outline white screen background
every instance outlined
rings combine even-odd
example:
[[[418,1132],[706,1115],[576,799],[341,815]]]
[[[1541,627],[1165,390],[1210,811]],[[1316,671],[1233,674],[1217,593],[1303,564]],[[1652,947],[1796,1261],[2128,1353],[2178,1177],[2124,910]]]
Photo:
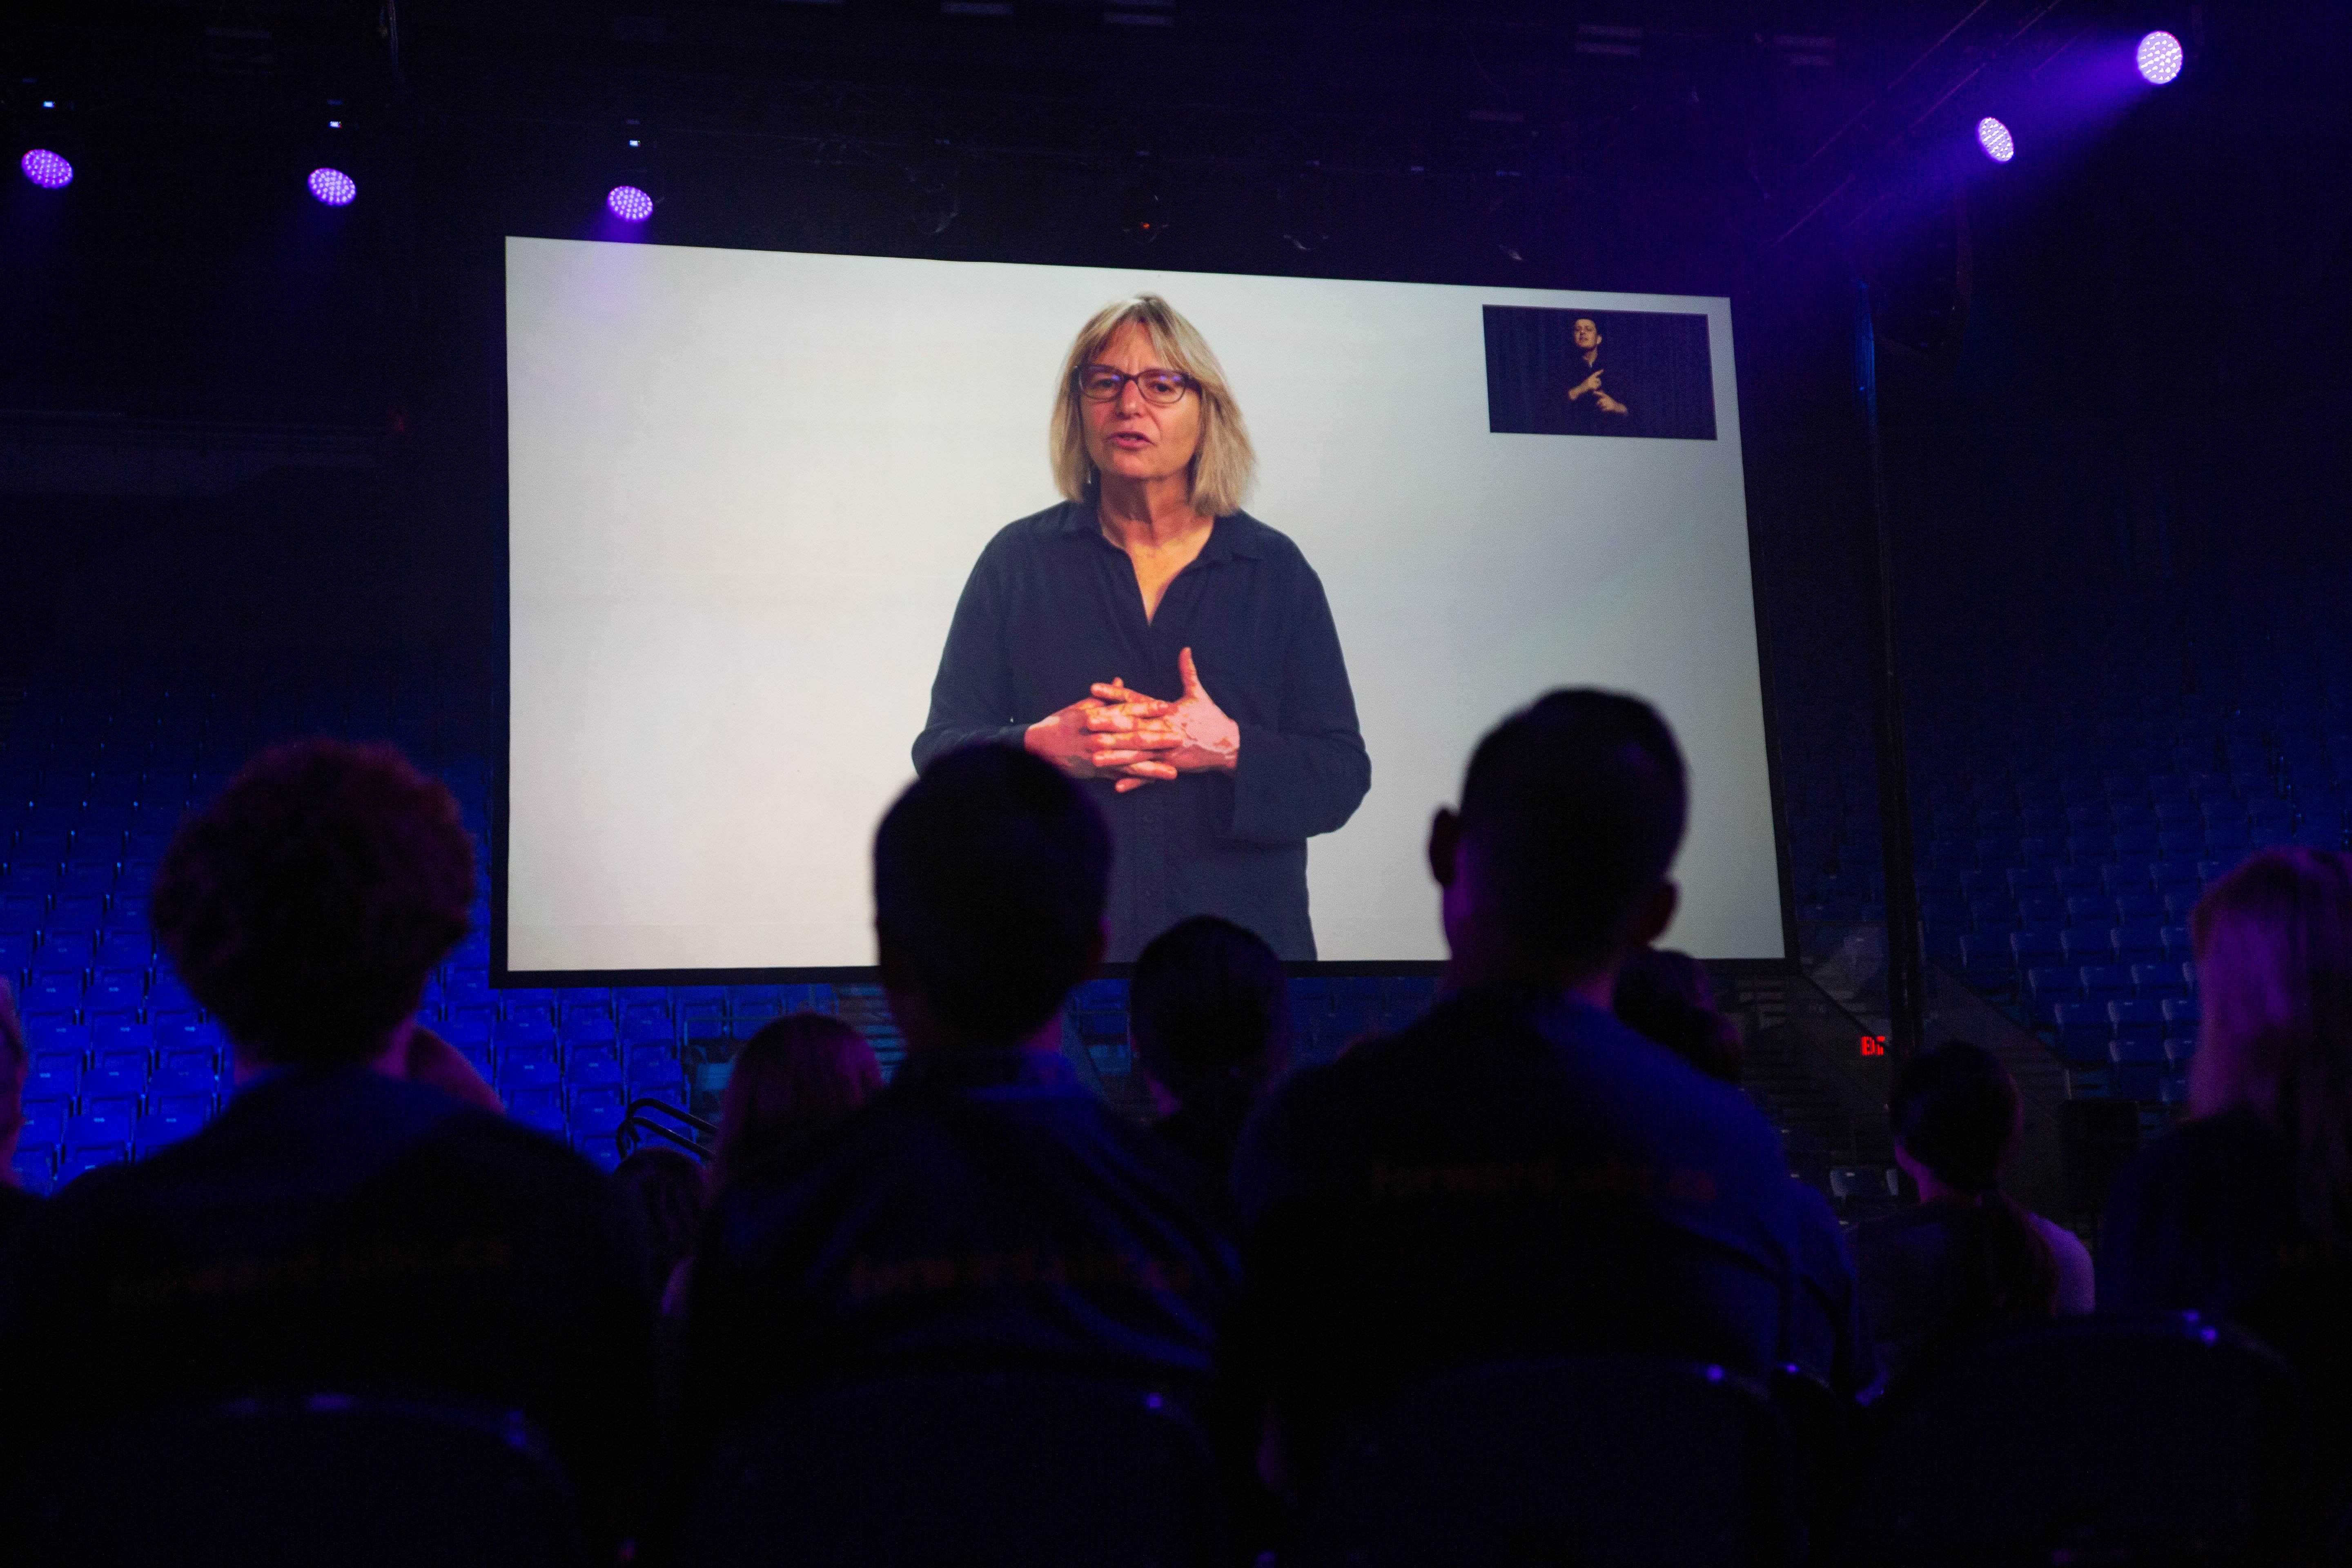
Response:
[[[1061,362],[1076,330],[1104,302],[1146,289],[1163,293],[1215,347],[1253,434],[1261,471],[1247,510],[1297,542],[1329,595],[1373,767],[1370,793],[1342,831],[1309,840],[1309,898],[1323,960],[1435,960],[1444,952],[1423,847],[1432,808],[1454,797],[1469,750],[1501,716],[1554,686],[1594,684],[1643,695],[1673,723],[1691,765],[1691,828],[1675,868],[1685,901],[1667,941],[1706,959],[1784,956],[1727,300],[915,260],[514,238],[507,241],[510,661],[507,940],[513,971],[843,966],[873,963],[867,853],[878,816],[913,775],[909,757],[955,601],[982,547],[1003,523],[1053,504],[1045,427]],[[1481,306],[1570,304],[1707,315],[1717,441],[1490,434]]]

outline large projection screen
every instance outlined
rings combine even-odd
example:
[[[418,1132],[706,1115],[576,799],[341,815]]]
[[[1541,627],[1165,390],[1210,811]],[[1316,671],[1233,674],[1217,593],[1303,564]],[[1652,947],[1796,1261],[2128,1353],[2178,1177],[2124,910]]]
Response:
[[[1672,943],[1709,960],[1785,957],[1727,300],[509,238],[506,246],[509,456],[509,745],[503,850],[504,966],[516,975],[839,968],[873,963],[868,855],[875,823],[908,781],[949,623],[980,551],[1003,525],[1055,504],[1046,426],[1064,358],[1079,326],[1111,300],[1150,289],[1187,315],[1220,356],[1259,457],[1247,511],[1296,542],[1328,598],[1372,769],[1370,790],[1343,828],[1309,840],[1307,876],[1317,955],[1322,962],[1435,961],[1444,949],[1423,847],[1432,809],[1454,798],[1470,748],[1498,718],[1553,687],[1591,684],[1643,695],[1664,712],[1686,751],[1693,795]],[[1564,434],[1555,365],[1577,309],[1601,314],[1639,428]]]

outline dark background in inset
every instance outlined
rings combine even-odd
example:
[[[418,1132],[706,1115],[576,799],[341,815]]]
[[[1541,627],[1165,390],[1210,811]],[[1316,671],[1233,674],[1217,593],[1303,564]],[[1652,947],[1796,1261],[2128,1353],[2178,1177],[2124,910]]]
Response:
[[[1622,437],[1714,440],[1717,435],[1706,316],[1696,314],[1490,306],[1484,307],[1490,431],[1496,433],[1611,435]],[[1595,318],[1602,337],[1599,363],[1606,373],[1602,388],[1627,405],[1629,413],[1589,430],[1573,419],[1567,389],[1589,374],[1571,341],[1573,322],[1587,314]]]

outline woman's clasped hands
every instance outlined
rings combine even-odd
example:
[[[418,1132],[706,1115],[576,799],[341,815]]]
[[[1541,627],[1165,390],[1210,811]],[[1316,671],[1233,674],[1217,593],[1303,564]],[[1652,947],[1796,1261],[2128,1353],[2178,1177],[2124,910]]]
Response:
[[[1134,691],[1118,677],[1092,686],[1090,697],[1059,710],[1029,728],[1027,747],[1075,777],[1115,777],[1117,792],[1125,794],[1156,781],[1173,780],[1183,773],[1232,769],[1238,765],[1239,726],[1215,704],[1202,687],[1192,650],[1187,647],[1178,656],[1183,695],[1171,701]]]

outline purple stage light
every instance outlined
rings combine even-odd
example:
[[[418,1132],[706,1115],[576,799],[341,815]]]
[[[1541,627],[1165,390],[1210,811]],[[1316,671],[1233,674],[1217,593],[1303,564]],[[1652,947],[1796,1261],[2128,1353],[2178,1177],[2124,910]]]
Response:
[[[306,181],[310,194],[320,202],[327,205],[340,207],[352,204],[356,199],[357,188],[355,181],[344,172],[330,167],[313,169]]]
[[[25,176],[35,184],[46,189],[60,189],[70,184],[74,176],[73,165],[60,154],[46,149],[34,149],[25,153],[19,164]]]
[[[1999,119],[1989,116],[1979,120],[1976,129],[1976,139],[1984,154],[1997,163],[2007,163],[2014,157],[2016,149],[2012,136],[2007,126]]]
[[[2163,85],[2171,82],[2180,74],[2184,64],[2184,51],[2178,38],[2168,31],[2158,30],[2147,34],[2138,43],[2135,60],[2140,75],[2151,85]]]
[[[628,223],[642,223],[649,219],[654,211],[654,201],[647,193],[633,185],[622,184],[611,188],[606,198],[606,205],[614,216]]]

